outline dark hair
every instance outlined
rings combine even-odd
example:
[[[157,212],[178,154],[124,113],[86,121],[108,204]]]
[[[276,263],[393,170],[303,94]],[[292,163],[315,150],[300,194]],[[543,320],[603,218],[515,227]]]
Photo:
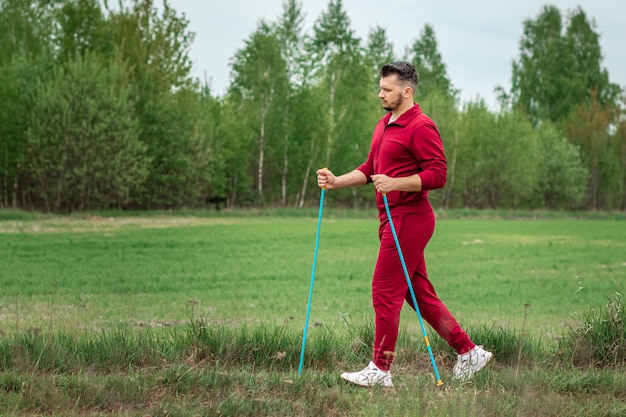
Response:
[[[417,90],[419,82],[419,76],[415,67],[409,62],[400,61],[398,62],[393,62],[385,65],[381,68],[380,73],[381,77],[385,77],[392,74],[398,74],[398,80],[402,83],[408,84],[412,87],[414,92]]]

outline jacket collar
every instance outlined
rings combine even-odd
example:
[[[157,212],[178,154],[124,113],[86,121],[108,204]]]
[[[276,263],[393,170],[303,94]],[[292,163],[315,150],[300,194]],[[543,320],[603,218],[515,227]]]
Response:
[[[411,120],[417,116],[422,113],[422,111],[418,103],[414,103],[414,105],[404,113],[396,120],[392,124],[403,126],[406,126],[409,122]],[[384,122],[387,126],[392,115],[392,112],[387,112],[389,113],[384,117]]]

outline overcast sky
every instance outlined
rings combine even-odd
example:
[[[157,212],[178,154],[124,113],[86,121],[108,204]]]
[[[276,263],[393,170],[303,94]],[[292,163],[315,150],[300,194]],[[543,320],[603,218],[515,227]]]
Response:
[[[405,48],[415,42],[426,22],[434,27],[439,49],[454,87],[461,90],[462,102],[481,96],[491,107],[495,106],[494,88],[499,85],[510,89],[511,62],[518,57],[524,19],[536,19],[545,4],[557,6],[563,15],[579,6],[584,10],[590,20],[595,21],[604,60],[603,67],[607,68],[612,82],[626,86],[626,46],[626,0],[583,0],[577,1],[555,0],[548,2],[536,0],[421,0],[342,0],[356,36],[365,41],[371,29],[377,25],[385,29],[396,56],[403,57]],[[230,59],[256,28],[260,19],[275,21],[282,12],[284,0],[169,0],[170,5],[189,19],[189,27],[196,35],[190,54],[193,61],[193,76],[209,80],[214,94],[223,95],[230,81]],[[313,24],[328,7],[329,0],[301,0],[305,15],[304,29],[306,33],[312,33]]]

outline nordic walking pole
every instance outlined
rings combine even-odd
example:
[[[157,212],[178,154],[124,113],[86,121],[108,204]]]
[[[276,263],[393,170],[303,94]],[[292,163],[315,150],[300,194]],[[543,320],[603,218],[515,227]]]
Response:
[[[402,266],[408,286],[419,321],[425,342],[435,374],[437,387],[438,386],[444,385],[440,378],[430,344],[427,335],[416,299],[414,292],[403,256],[398,238],[395,229],[389,207],[386,195],[387,194],[383,193],[383,199],[388,219]]]
[[[324,201],[325,187],[321,189],[320,199],[317,229],[314,253],[311,277],[310,286],[306,316],[303,334],[302,346],[298,371],[298,375],[300,375],[302,371],[307,337],[310,314],[313,292],[317,258],[321,225],[323,206]]]

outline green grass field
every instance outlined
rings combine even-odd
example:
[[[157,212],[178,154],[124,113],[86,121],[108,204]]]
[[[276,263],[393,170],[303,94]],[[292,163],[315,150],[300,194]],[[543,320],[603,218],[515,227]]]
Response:
[[[256,322],[275,323],[293,319],[300,326],[306,312],[317,221],[316,217],[193,217],[155,216],[140,218],[100,217],[83,218],[73,217],[0,222],[0,246],[4,258],[0,272],[0,325],[4,332],[30,327],[103,328],[120,325],[158,325],[188,321],[191,313],[210,322]],[[530,304],[527,330],[536,335],[558,335],[575,315],[602,305],[610,295],[626,290],[626,222],[622,220],[456,220],[440,220],[426,254],[430,276],[442,298],[463,323],[520,327],[526,304]],[[311,319],[331,326],[342,322],[342,315],[371,317],[370,282],[377,251],[377,222],[373,217],[364,219],[331,217],[322,224]]]
[[[0,352],[12,358],[32,345],[31,362],[5,359],[0,366],[0,389],[10,394],[0,401],[0,415],[33,412],[64,415],[97,415],[113,411],[125,415],[452,415],[530,415],[548,406],[544,415],[592,415],[576,413],[594,411],[606,416],[626,410],[609,404],[626,396],[625,374],[576,369],[551,373],[540,360],[546,355],[525,352],[525,364],[534,370],[524,375],[531,385],[521,383],[519,366],[524,339],[549,351],[589,312],[603,309],[609,299],[625,292],[626,280],[626,216],[619,214],[576,219],[569,215],[472,215],[442,212],[426,255],[430,276],[439,294],[475,340],[486,345],[501,336],[503,346],[512,335],[516,346],[493,348],[503,361],[470,386],[456,386],[445,391],[446,403],[437,402],[415,312],[407,308],[403,312],[396,382],[399,386],[389,398],[374,391],[344,386],[337,377],[343,366],[362,367],[367,358],[372,316],[370,281],[377,251],[377,219],[372,212],[349,213],[328,208],[322,225],[311,317],[306,375],[295,378],[308,297],[318,213],[276,210],[270,213],[169,213],[127,216],[119,213],[58,217],[0,211],[0,334],[5,342]],[[113,360],[97,349],[116,345],[116,340],[130,351],[145,352],[137,363],[126,356]],[[430,334],[446,383],[453,356],[440,341]],[[222,342],[223,363],[213,358],[206,333],[215,332],[231,342]],[[249,343],[271,346],[263,362],[253,353],[237,355],[227,350],[248,352]],[[67,342],[81,347],[74,360],[53,358],[60,352],[68,352]],[[579,391],[597,408],[581,408],[581,402],[567,397]],[[137,397],[110,394],[120,386]],[[545,384],[562,389],[547,395],[540,390]],[[56,387],[64,380],[73,387],[45,391],[48,385]],[[161,351],[162,363],[150,356]],[[417,360],[419,372],[409,371]],[[65,412],[52,406],[60,403]],[[570,414],[559,414],[566,407]]]

